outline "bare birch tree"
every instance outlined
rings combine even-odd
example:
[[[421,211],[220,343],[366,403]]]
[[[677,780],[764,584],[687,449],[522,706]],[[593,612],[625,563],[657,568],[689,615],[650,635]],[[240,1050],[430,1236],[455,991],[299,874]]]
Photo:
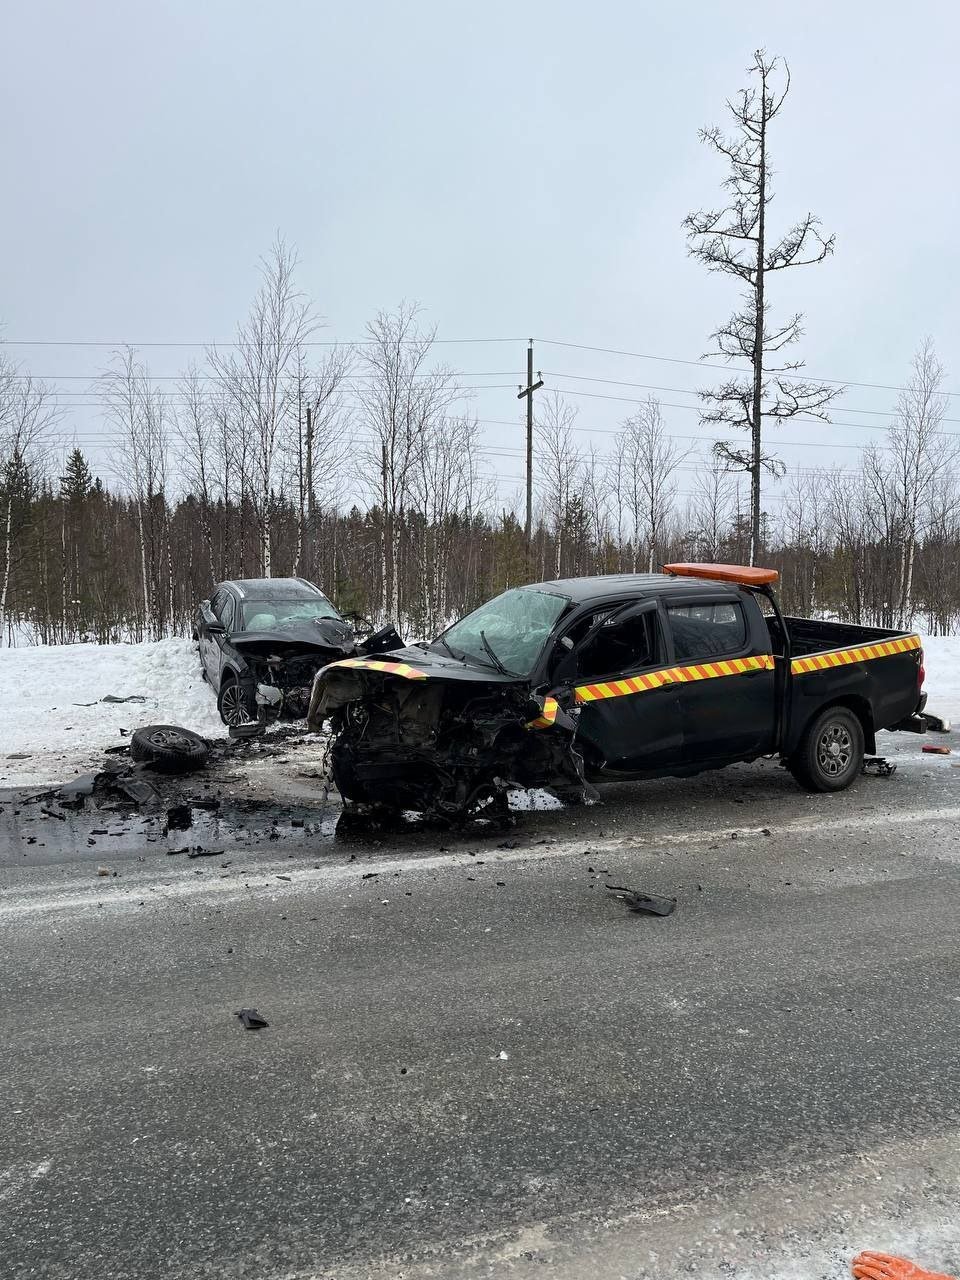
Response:
[[[735,126],[734,135],[726,136],[716,127],[700,131],[700,138],[730,165],[723,184],[729,200],[724,207],[693,212],[684,221],[690,252],[710,270],[732,275],[745,286],[744,306],[710,336],[716,347],[709,354],[748,362],[748,375],[734,375],[701,396],[707,407],[700,413],[703,424],[726,424],[750,432],[750,446],[744,449],[719,440],[714,449],[731,467],[748,472],[751,485],[750,564],[755,563],[761,539],[761,473],[782,474],[781,463],[763,447],[763,419],[778,423],[799,415],[827,421],[827,406],[841,391],[795,375],[804,365],[797,359],[768,364],[802,336],[802,315],[796,314],[781,324],[768,324],[767,278],[786,269],[818,263],[834,251],[835,237],[821,235],[819,219],[809,212],[779,238],[770,238],[766,214],[773,197],[767,129],[782,109],[790,87],[789,67],[758,49],[748,71],[757,81],[727,104]]]
[[[359,421],[367,436],[358,456],[370,493],[375,494],[381,509],[380,552],[380,617],[400,618],[402,581],[401,536],[404,516],[411,503],[417,470],[431,427],[443,417],[461,392],[451,369],[428,366],[435,333],[421,331],[416,323],[420,308],[403,302],[394,314],[382,312],[367,325],[368,339],[361,349],[360,366],[363,376],[357,392]]]
[[[535,427],[539,465],[539,487],[547,524],[554,536],[554,554],[553,577],[560,578],[563,563],[565,535],[568,517],[575,499],[579,494],[583,478],[583,458],[574,436],[574,423],[579,411],[556,392],[548,392],[538,405]]]
[[[106,417],[117,429],[118,441],[114,470],[119,480],[129,488],[136,508],[142,606],[142,626],[145,634],[157,638],[162,632],[158,578],[162,544],[159,548],[154,509],[158,506],[166,513],[165,485],[167,440],[165,408],[162,393],[151,385],[149,371],[131,347],[115,353],[111,368],[101,375],[98,388]]]
[[[932,341],[928,336],[914,357],[913,370],[908,386],[899,393],[895,420],[888,437],[893,457],[891,469],[900,510],[901,531],[897,625],[911,627],[913,614],[913,582],[917,545],[934,521],[939,508],[942,508],[942,492],[951,478],[958,459],[957,441],[944,436],[942,429],[947,401],[941,390],[944,374]],[[939,510],[940,518],[949,513]]]
[[[659,401],[651,395],[637,413],[625,421],[617,437],[616,448],[620,461],[618,472],[625,487],[625,504],[632,520],[633,572],[639,566],[641,544],[646,548],[646,572],[654,572],[658,550],[662,549],[667,521],[673,509],[676,490],[675,473],[687,455],[665,433]]]
[[[0,351],[0,501],[2,513],[2,573],[0,577],[0,644],[6,623],[10,582],[17,554],[17,542],[29,523],[32,492],[41,471],[46,450],[53,445],[49,435],[60,415],[54,396],[45,384],[35,379]]]
[[[250,497],[257,517],[260,570],[264,576],[272,576],[271,512],[282,434],[290,415],[295,416],[299,407],[291,400],[290,389],[302,348],[319,325],[309,301],[295,286],[296,252],[279,236],[261,266],[262,282],[247,319],[238,326],[236,344],[228,351],[212,348],[206,353],[211,370],[234,403],[243,431],[249,432],[252,446]]]

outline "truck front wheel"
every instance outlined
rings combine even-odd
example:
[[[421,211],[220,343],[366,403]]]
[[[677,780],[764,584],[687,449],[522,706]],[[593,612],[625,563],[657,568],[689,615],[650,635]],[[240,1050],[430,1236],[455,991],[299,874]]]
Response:
[[[821,792],[839,791],[849,786],[862,771],[864,755],[864,735],[862,726],[856,715],[846,707],[836,706],[827,709],[817,716],[806,729],[795,753],[789,761],[789,768],[799,784],[810,791]]]

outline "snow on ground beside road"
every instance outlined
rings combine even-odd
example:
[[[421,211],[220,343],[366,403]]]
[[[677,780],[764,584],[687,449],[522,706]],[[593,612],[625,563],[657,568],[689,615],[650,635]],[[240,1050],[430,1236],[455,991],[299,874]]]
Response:
[[[209,737],[226,736],[211,688],[202,680],[195,644],[185,639],[175,638],[137,644],[37,646],[0,650],[0,786],[29,786],[60,781],[99,764],[103,748],[126,741],[119,731],[153,723],[176,723]],[[924,648],[929,709],[960,724],[960,636],[925,638]],[[510,802],[513,808],[548,808],[559,803],[542,792],[515,793]],[[146,702],[114,704],[99,701],[106,695],[142,695]],[[10,755],[27,755],[28,759],[10,759]]]
[[[177,724],[209,737],[226,736],[211,688],[201,679],[199,660],[194,643],[184,638],[134,644],[42,646],[0,650],[0,786],[27,786],[62,781],[101,762],[104,747],[122,744],[133,730],[144,725],[162,723]],[[105,703],[100,700],[109,693],[118,697],[141,695],[144,703]],[[26,755],[28,759],[9,759],[13,755]]]
[[[924,661],[926,674],[924,687],[928,694],[928,707],[930,711],[960,723],[960,636],[924,637],[923,642]]]

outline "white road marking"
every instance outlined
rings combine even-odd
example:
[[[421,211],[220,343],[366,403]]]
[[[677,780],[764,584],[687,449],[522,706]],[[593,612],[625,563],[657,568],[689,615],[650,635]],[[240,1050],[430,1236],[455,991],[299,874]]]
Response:
[[[40,915],[93,910],[137,911],[146,897],[147,906],[161,902],[213,897],[221,901],[248,899],[253,891],[279,899],[312,889],[356,884],[361,863],[343,863],[295,870],[291,883],[276,883],[277,868],[291,873],[289,858],[282,861],[264,860],[253,870],[207,880],[173,869],[143,874],[141,867],[127,872],[125,877],[90,885],[91,873],[82,879],[8,891],[0,901],[0,921],[11,922]],[[807,836],[848,829],[858,834],[871,830],[960,821],[960,805],[874,814],[850,813],[830,818],[816,816],[799,818],[773,827],[735,827],[640,834],[598,840],[588,835],[505,850],[486,848],[482,850],[486,868],[525,862],[553,861],[581,856],[587,849],[595,856],[627,850],[657,849],[667,845],[695,846],[735,838],[746,841],[762,836],[761,850],[769,839],[792,835]],[[377,858],[361,864],[368,871],[374,870],[381,879],[403,872],[415,874],[478,865],[465,851]],[[246,850],[230,851],[235,856],[250,856]]]

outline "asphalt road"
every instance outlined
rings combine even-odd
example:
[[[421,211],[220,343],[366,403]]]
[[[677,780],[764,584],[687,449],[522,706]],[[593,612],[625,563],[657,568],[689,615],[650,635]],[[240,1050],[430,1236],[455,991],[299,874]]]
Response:
[[[865,778],[841,797],[808,797],[772,765],[612,791],[598,808],[525,815],[515,832],[457,839],[420,831],[345,844],[319,834],[191,861],[151,844],[48,845],[42,860],[8,797],[0,891],[0,1274],[6,1277],[264,1277],[475,1277],[834,1276],[860,1246],[908,1248],[930,1265],[960,1271],[960,773],[950,759],[922,760],[910,739],[895,778]],[[676,913],[663,919],[631,915],[603,889],[607,881],[678,896]],[[255,1005],[270,1028],[245,1032],[233,1011]],[[120,874],[99,878],[93,857]]]

